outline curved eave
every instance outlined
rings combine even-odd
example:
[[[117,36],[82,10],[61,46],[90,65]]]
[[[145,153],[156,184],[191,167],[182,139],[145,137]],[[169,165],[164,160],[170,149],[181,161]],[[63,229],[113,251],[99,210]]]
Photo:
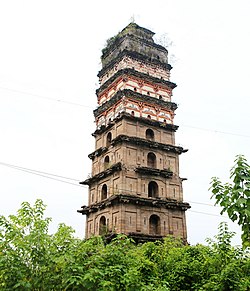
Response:
[[[123,76],[131,76],[136,77],[140,79],[142,79],[154,84],[157,84],[166,86],[172,89],[173,89],[177,86],[175,83],[149,75],[135,70],[130,68],[125,68],[127,69],[122,69],[120,70],[107,80],[100,88],[96,90],[97,95],[99,94],[107,88],[120,77]]]
[[[137,172],[143,175],[158,176],[160,176],[166,178],[171,178],[173,176],[173,172],[169,170],[162,170],[154,168],[148,167],[144,167],[140,166],[142,167],[138,167],[134,170]]]
[[[85,185],[89,185],[89,186],[98,181],[111,175],[116,172],[121,170],[122,168],[122,166],[120,162],[113,165],[107,169],[101,172],[96,175],[81,182],[79,184]]]
[[[162,122],[146,118],[141,117],[137,117],[125,112],[122,112],[112,121],[107,125],[105,127],[104,125],[97,129],[96,129],[94,133],[91,134],[94,136],[96,136],[105,132],[109,130],[114,126],[115,122],[119,121],[123,119],[132,120],[136,122],[140,122],[142,124],[148,125],[153,127],[163,129],[167,131],[172,131],[176,132],[179,127],[179,126],[173,124],[169,124]]]
[[[157,148],[164,151],[178,153],[176,154],[181,154],[187,151],[187,149],[183,149],[182,147],[168,144],[161,143],[149,140],[143,138],[133,137],[125,135],[119,135],[113,140],[112,140],[111,144],[114,145],[118,144],[123,142],[131,144],[143,146],[144,147],[157,149]]]
[[[120,100],[125,96],[129,99],[131,98],[131,99],[142,102],[147,103],[151,105],[156,105],[161,107],[162,108],[167,108],[170,110],[175,111],[177,108],[177,104],[173,102],[164,101],[160,99],[157,99],[153,97],[135,92],[129,89],[123,89],[125,90],[120,90],[116,92],[112,98],[104,103],[96,109],[93,112],[95,117],[97,117],[104,112],[108,110]]]
[[[184,211],[192,207],[188,203],[179,201],[172,199],[150,198],[135,196],[136,195],[116,194],[118,195],[113,195],[106,199],[100,202],[93,204],[89,206],[84,206],[80,207],[83,209],[76,211],[84,215],[88,215],[93,212],[96,212],[100,210],[114,205],[125,204],[131,204],[150,207],[155,208],[160,208],[162,207],[168,209],[172,209]]]
[[[99,148],[93,152],[88,155],[88,157],[92,160],[94,160],[94,158],[100,156],[109,150],[108,149],[107,147],[101,147]]]
[[[140,145],[144,147],[153,148],[155,149],[158,148],[165,151],[169,152],[173,152],[179,154],[181,154],[187,152],[188,150],[181,147],[168,144],[159,143],[154,141],[151,141],[146,139],[124,135],[120,135],[111,141],[111,145],[114,146],[117,144],[124,142],[126,143]],[[88,157],[92,160],[94,160],[96,156],[97,157],[101,156],[103,154],[108,151],[108,147],[101,147],[96,150],[88,155]],[[138,171],[147,171],[147,169],[151,169],[152,168],[142,167],[138,167]],[[164,172],[166,174],[168,173],[166,172],[171,173],[172,172],[167,170],[162,170],[162,176]]]

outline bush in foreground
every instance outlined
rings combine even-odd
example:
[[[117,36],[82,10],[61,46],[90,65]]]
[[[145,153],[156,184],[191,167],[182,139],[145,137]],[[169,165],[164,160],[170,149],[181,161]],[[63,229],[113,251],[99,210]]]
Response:
[[[163,242],[148,243],[137,245],[124,235],[118,235],[110,244],[105,244],[103,237],[94,237],[88,240],[82,240],[75,238],[73,229],[63,224],[59,225],[57,232],[52,235],[48,235],[48,229],[51,219],[44,217],[45,206],[41,200],[37,200],[33,207],[25,201],[16,215],[12,215],[7,218],[0,216],[0,290],[114,290],[161,290],[250,290],[250,261],[248,249],[231,246],[231,239],[233,235],[228,229],[226,224],[221,224],[215,240],[208,240],[208,245],[184,246],[177,240],[171,237],[166,238]]]

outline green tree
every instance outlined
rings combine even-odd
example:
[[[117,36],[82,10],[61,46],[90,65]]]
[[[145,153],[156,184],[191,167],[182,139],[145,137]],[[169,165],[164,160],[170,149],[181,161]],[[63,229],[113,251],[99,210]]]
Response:
[[[51,219],[44,217],[45,206],[41,200],[37,200],[33,207],[25,201],[16,215],[11,215],[7,218],[0,216],[0,291],[21,290],[54,291],[58,290],[119,291],[175,291],[179,290],[246,291],[250,291],[250,261],[247,249],[236,248],[231,246],[232,233],[228,231],[227,225],[221,224],[219,228],[219,233],[214,240],[209,240],[209,246],[200,245],[194,246],[184,245],[181,241],[171,237],[166,237],[163,241],[151,242],[136,245],[132,240],[123,235],[119,235],[108,244],[100,236],[91,238],[87,240],[82,240],[75,238],[73,229],[64,224],[60,224],[56,233],[49,235],[48,229]]]
[[[250,167],[243,155],[238,155],[236,158],[234,167],[230,170],[230,178],[232,181],[232,183],[227,183],[223,185],[221,181],[217,177],[213,177],[211,183],[212,197],[215,197],[217,205],[218,203],[222,208],[221,214],[227,212],[228,216],[232,221],[236,221],[241,226],[242,232],[241,239],[244,247],[250,246]]]
[[[72,248],[80,241],[73,237],[73,229],[63,224],[59,225],[58,231],[53,235],[48,235],[48,229],[51,218],[44,218],[44,214],[45,206],[41,200],[36,200],[33,207],[27,202],[22,203],[21,208],[18,210],[17,215],[11,215],[7,218],[0,216],[0,290],[61,290],[62,283],[65,279],[64,267],[67,262],[71,260],[70,253],[72,253]],[[56,284],[60,284],[60,288],[55,288]]]

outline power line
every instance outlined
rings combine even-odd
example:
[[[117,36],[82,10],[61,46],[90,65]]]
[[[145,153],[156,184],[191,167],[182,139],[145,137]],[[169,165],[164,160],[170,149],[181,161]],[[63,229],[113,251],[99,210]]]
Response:
[[[68,180],[76,181],[78,182],[79,180],[67,177],[54,174],[37,170],[35,170],[6,163],[2,162],[0,162],[0,166],[1,165],[14,169],[25,172],[31,174],[39,176],[53,180],[69,184],[74,186],[83,187],[81,188],[86,188],[89,186],[78,184],[77,184],[63,180],[54,177],[59,177]],[[207,215],[221,217],[227,218],[227,217],[220,215],[204,212],[189,210],[189,212],[190,212]],[[123,192],[130,193],[135,192],[138,194],[138,192],[137,191],[122,189],[120,188],[115,190],[118,192]],[[190,201],[189,200],[190,203],[216,207],[215,205],[200,202]],[[113,187],[110,187],[110,189],[113,189]],[[146,194],[141,192],[140,194]]]
[[[220,207],[217,205],[209,204],[207,203],[197,202],[186,200],[188,203],[195,204],[203,205],[207,206],[216,207]]]
[[[221,215],[215,214],[204,212],[196,211],[192,210],[188,210],[188,212],[191,212],[201,214],[212,216],[221,217],[229,219],[228,218],[228,217]]]
[[[244,137],[250,138],[250,135],[247,135],[235,133],[222,131],[211,129],[198,127],[187,125],[182,125],[180,126],[184,127],[200,130],[204,131],[208,131],[216,133],[231,135],[235,136]]]
[[[58,99],[50,97],[40,95],[18,90],[5,87],[0,86],[0,90],[1,89],[17,93],[19,93],[36,97],[43,99],[48,99],[46,100],[54,101],[62,103],[65,103],[71,105],[79,106],[87,108],[89,108],[93,109],[93,107],[85,105],[78,103],[67,101],[62,99]]]
[[[143,195],[146,193],[144,192],[139,192],[135,190],[129,190],[121,188],[109,187],[109,189],[111,189],[113,193],[113,194],[118,193],[118,194],[120,193],[124,193],[133,194],[131,195],[138,194]],[[207,203],[198,202],[186,200],[184,201],[192,204],[206,205],[204,206],[216,207],[216,208],[220,206],[216,205],[215,205]]]
[[[84,108],[88,108],[93,109],[93,107],[85,105],[79,103],[71,102],[66,100],[49,97],[31,93],[24,91],[18,90],[0,86],[0,89],[7,90],[13,92],[24,94],[40,98],[45,99],[52,101],[63,103],[76,106],[80,106]],[[234,136],[250,138],[250,135],[240,134],[231,132],[215,130],[216,129],[211,129],[193,126],[191,125],[180,125],[183,127],[200,130],[205,131],[207,131],[222,134],[230,135]]]
[[[60,177],[67,180],[71,180],[79,182],[79,180],[74,179],[66,177],[40,171],[30,169],[13,165],[1,162],[0,161],[0,165],[1,165],[14,169],[28,173],[46,178],[57,181],[65,183],[83,188],[86,188],[86,186],[82,185],[78,183],[78,184],[66,181],[61,179],[55,178],[56,177]]]
[[[1,165],[18,170],[33,174],[44,177],[56,180],[56,181],[65,182],[67,181],[65,181],[60,179],[56,179],[59,178],[60,178],[77,182],[80,180],[72,178],[55,174],[50,173],[38,170],[31,169],[26,167],[23,167],[7,163],[1,162],[0,161],[0,165]],[[124,193],[141,194],[146,194],[143,192],[139,192],[134,190],[130,190],[119,188],[110,187],[108,188],[114,191],[112,192],[122,193],[120,192]],[[204,206],[219,207],[216,205],[214,205],[206,203],[191,201],[186,201],[193,204],[206,205]],[[85,185],[80,185],[68,182],[67,182],[73,185],[82,187],[87,188],[89,187]],[[51,178],[53,177],[57,177],[57,178]]]
[[[60,178],[77,182],[79,182],[79,179],[76,179],[59,175],[46,172],[42,171],[19,166],[7,163],[1,162],[0,161],[0,165],[1,165],[23,171],[28,173],[35,174],[39,175],[40,176],[49,178],[49,176],[56,177]],[[136,193],[137,194],[145,194],[144,192],[140,192],[133,190],[129,190],[120,188],[108,187],[115,192],[120,193],[120,192],[124,193],[124,192],[132,194]],[[193,204],[197,204],[202,205],[213,207],[218,207],[220,206],[216,205],[205,203],[193,201],[186,200],[186,202]],[[81,187],[88,188],[88,186],[79,184]],[[58,179],[53,179],[55,180],[63,182],[65,182],[65,181]],[[78,184],[70,183],[70,184],[79,186]]]
[[[74,181],[79,182],[79,180],[72,178],[67,177],[54,174],[50,173],[37,170],[27,168],[15,165],[5,163],[1,162],[0,163],[0,164],[6,166],[15,168],[20,169],[27,170],[33,172],[44,174],[57,177],[65,179]]]

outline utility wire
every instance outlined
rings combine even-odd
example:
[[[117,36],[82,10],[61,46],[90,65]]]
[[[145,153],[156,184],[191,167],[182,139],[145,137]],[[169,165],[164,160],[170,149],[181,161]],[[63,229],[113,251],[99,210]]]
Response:
[[[180,125],[181,127],[185,127],[189,128],[194,129],[205,131],[213,132],[223,134],[237,136],[241,137],[245,137],[250,138],[250,135],[247,135],[235,133],[222,131],[211,129],[198,127],[187,125]]]
[[[79,182],[79,180],[77,179],[67,177],[59,175],[41,171],[28,168],[22,167],[15,165],[2,162],[0,162],[0,166],[1,165],[19,170],[29,173],[34,174],[36,174],[40,176],[49,178],[49,176],[56,177],[60,178],[77,182]],[[146,194],[143,192],[139,192],[134,190],[130,190],[119,188],[109,187],[109,189],[113,189],[113,191],[117,191],[118,193],[122,192],[123,193],[125,192],[135,194]],[[206,203],[192,201],[186,200],[186,202],[188,202],[192,204],[196,204],[208,206],[213,207],[218,207],[220,206]],[[88,186],[86,185],[80,185],[81,187],[88,188]],[[55,179],[55,180],[63,182],[66,182],[59,179]],[[78,184],[70,183],[70,184],[79,186]]]
[[[40,95],[27,92],[9,88],[0,86],[0,89],[7,90],[13,92],[24,94],[40,98],[58,102],[65,103],[70,105],[79,106],[86,108],[89,108],[93,110],[93,107],[81,104],[68,101],[62,99],[58,99],[50,97],[48,97]],[[250,138],[250,135],[247,135],[230,132],[215,130],[216,129],[211,129],[199,127],[188,125],[180,125],[183,127],[200,130],[205,131],[213,132],[221,134],[231,135],[234,136]]]
[[[27,170],[27,171],[39,173],[47,175],[61,178],[74,181],[79,182],[79,180],[67,177],[54,174],[50,173],[37,170],[27,168],[18,166],[16,165],[6,163],[2,162],[0,162],[0,164],[6,166],[15,168],[20,169]]]
[[[57,181],[84,188],[88,187],[89,186],[78,184],[77,184],[63,180],[54,177],[58,177],[69,180],[76,181],[78,182],[79,180],[67,177],[40,171],[22,167],[6,163],[2,162],[0,162],[0,166],[1,165],[18,170],[28,173],[46,178]],[[221,217],[227,218],[227,217],[220,215],[205,212],[190,210],[188,211],[190,212],[207,215]],[[138,195],[138,192],[136,191],[123,189],[119,188],[120,189],[115,189],[119,192],[125,192],[129,193],[136,192]],[[214,205],[200,202],[189,201],[190,203],[203,205],[207,206],[211,206],[215,207]],[[110,187],[111,190],[114,187]],[[146,194],[144,193],[139,193],[142,194]]]
[[[59,102],[61,103],[65,103],[71,105],[79,106],[87,108],[89,108],[94,109],[90,106],[88,106],[78,103],[76,103],[68,101],[62,99],[58,99],[50,97],[48,97],[40,95],[27,92],[18,90],[5,87],[0,86],[0,90],[1,89],[17,93],[19,93],[36,97],[43,99],[47,99],[47,100]]]
[[[84,188],[84,185],[74,183],[66,181],[61,179],[55,178],[56,177],[60,177],[67,180],[71,180],[79,182],[78,180],[70,178],[57,175],[44,172],[34,170],[17,166],[5,163],[0,162],[0,166],[1,165],[14,169],[28,173],[39,176],[53,180],[65,183],[79,187]]]
[[[219,207],[221,206],[211,204],[198,202],[186,200],[188,203],[194,204],[198,204],[208,206],[215,207]]]
[[[188,212],[191,212],[201,214],[212,216],[221,217],[229,219],[228,218],[228,217],[221,215],[215,214],[204,212],[196,211],[192,210],[188,210]]]
[[[108,187],[111,191],[112,189],[113,194],[118,193],[123,193],[136,194],[145,195],[145,192],[139,192],[135,190],[130,190],[121,188],[109,187]],[[197,204],[206,206],[215,207],[219,207],[221,206],[205,203],[192,201],[186,200],[184,201],[192,204]]]

